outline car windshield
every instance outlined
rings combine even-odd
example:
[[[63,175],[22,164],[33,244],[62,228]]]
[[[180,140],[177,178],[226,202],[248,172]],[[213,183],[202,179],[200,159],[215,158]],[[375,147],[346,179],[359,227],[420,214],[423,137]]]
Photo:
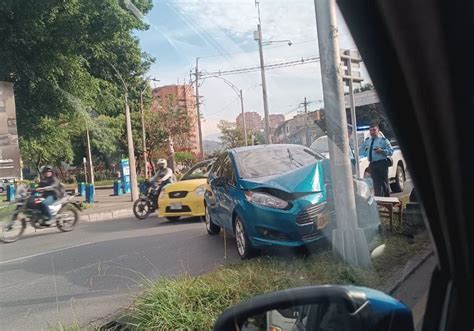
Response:
[[[253,178],[273,176],[284,174],[296,169],[312,164],[321,158],[312,152],[305,148],[297,147],[284,147],[278,148],[258,149],[253,151],[241,152],[237,154],[237,160],[240,177],[249,179]],[[262,167],[265,162],[266,166]]]
[[[197,164],[184,174],[181,180],[186,180],[203,178],[207,178],[207,177],[211,163],[210,161],[206,161],[208,162],[204,162]]]
[[[405,127],[400,117],[393,128],[387,111],[395,107],[383,104],[346,22],[336,5],[337,0],[1,0],[0,10],[0,180],[0,328],[6,330],[130,329],[135,330],[210,330],[223,310],[253,296],[294,287],[331,284],[356,285],[382,290],[416,308],[415,319],[423,315],[428,279],[411,268],[420,261],[434,263],[429,240],[409,169],[401,149],[390,144]],[[291,308],[261,319],[261,330],[292,330]],[[379,64],[389,66],[393,51],[372,54]],[[355,148],[351,128],[356,129],[360,154],[350,152]],[[372,132],[384,132],[373,141],[366,139]],[[328,2],[332,11],[316,8]],[[375,6],[382,1],[366,1],[368,6]],[[27,187],[29,194],[18,194]]]

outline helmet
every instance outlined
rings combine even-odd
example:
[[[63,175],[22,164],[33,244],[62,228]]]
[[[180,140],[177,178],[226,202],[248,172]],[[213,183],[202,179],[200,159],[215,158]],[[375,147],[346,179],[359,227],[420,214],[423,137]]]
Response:
[[[159,159],[157,162],[157,166],[162,168],[166,168],[167,166],[167,160],[165,159]]]
[[[45,173],[49,171],[53,171],[53,167],[49,165],[46,165],[41,168],[41,173]]]

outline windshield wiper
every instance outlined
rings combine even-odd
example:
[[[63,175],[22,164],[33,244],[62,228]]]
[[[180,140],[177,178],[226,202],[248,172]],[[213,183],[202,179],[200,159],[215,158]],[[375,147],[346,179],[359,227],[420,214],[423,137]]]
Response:
[[[290,161],[295,163],[299,166],[302,167],[303,165],[303,164],[296,160],[294,158],[289,148],[287,149]]]

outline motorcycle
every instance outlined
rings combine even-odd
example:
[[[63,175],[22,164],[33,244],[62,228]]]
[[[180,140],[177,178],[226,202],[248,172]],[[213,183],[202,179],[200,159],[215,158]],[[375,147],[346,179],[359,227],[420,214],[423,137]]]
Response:
[[[37,191],[25,191],[19,191],[15,202],[16,208],[10,220],[5,223],[2,228],[2,235],[1,240],[6,243],[11,243],[16,241],[21,237],[25,230],[28,222],[36,229],[42,229],[56,226],[61,232],[68,232],[73,230],[79,219],[79,211],[81,211],[81,206],[76,202],[72,201],[73,196],[66,195],[62,198],[57,200],[53,205],[49,206],[51,213],[55,219],[55,223],[49,224],[44,224],[45,217],[41,211],[40,205],[44,198],[37,196]]]
[[[144,183],[140,193],[140,196],[138,200],[136,200],[133,206],[133,212],[136,217],[141,220],[145,219],[158,208],[157,203],[159,192],[159,186],[157,185],[154,186],[147,182]]]

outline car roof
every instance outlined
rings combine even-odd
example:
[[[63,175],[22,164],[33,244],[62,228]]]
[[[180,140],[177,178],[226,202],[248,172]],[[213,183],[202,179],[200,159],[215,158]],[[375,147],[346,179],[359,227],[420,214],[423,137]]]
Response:
[[[293,144],[268,144],[266,145],[257,145],[251,146],[239,147],[228,150],[228,152],[233,154],[237,154],[245,152],[260,150],[265,149],[286,148],[296,148],[294,147],[301,148],[309,148],[305,146],[301,145]]]

